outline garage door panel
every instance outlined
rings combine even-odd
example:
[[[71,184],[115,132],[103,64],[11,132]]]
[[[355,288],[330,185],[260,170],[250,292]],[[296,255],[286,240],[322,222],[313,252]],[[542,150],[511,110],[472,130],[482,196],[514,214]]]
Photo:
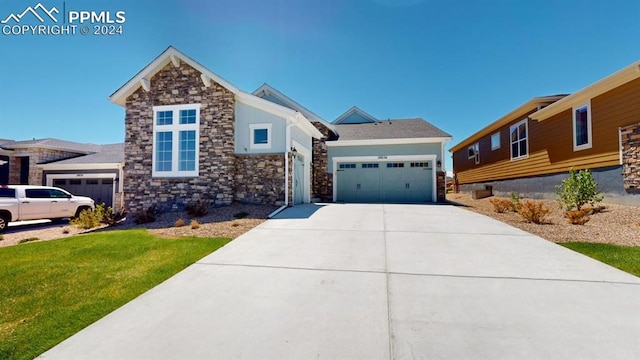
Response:
[[[114,183],[113,179],[76,179],[55,179],[53,182],[53,186],[61,188],[77,196],[86,196],[92,198],[96,204],[104,203],[108,206],[113,206],[113,189]]]
[[[352,163],[339,164],[337,172],[337,201],[344,202],[368,202],[372,203],[379,202],[397,203],[416,202],[428,202],[432,201],[433,184],[432,161],[417,162],[397,161],[396,162]]]

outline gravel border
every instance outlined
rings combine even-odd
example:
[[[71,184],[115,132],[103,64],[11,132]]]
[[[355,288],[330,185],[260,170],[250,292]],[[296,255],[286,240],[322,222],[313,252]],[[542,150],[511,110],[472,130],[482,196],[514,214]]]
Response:
[[[53,240],[92,232],[144,228],[152,233],[169,238],[188,236],[199,237],[225,237],[234,239],[257,226],[266,220],[269,214],[278,208],[274,206],[233,203],[228,206],[211,208],[208,215],[194,219],[201,225],[196,229],[192,229],[190,225],[192,218],[185,212],[171,212],[159,214],[155,222],[147,224],[136,225],[130,217],[123,222],[110,227],[104,226],[99,228],[88,230],[79,229],[64,221],[58,223],[48,222],[37,224],[22,225],[9,227],[5,232],[1,234],[0,247],[15,245],[30,238],[29,242]],[[234,215],[246,211],[247,217],[237,220]],[[175,223],[179,218],[183,219],[185,226],[181,227],[175,227]]]
[[[462,193],[446,195],[448,200],[475,212],[491,217],[556,243],[577,241],[581,242],[600,243],[633,246],[640,246],[640,207],[601,203],[604,208],[602,212],[592,215],[590,221],[583,225],[571,225],[565,217],[563,210],[557,201],[551,200],[530,200],[543,202],[552,212],[548,217],[550,223],[542,225],[527,223],[516,213],[512,212],[502,213],[496,213],[490,200],[495,197],[473,200],[469,194]],[[529,199],[520,199],[524,201]]]

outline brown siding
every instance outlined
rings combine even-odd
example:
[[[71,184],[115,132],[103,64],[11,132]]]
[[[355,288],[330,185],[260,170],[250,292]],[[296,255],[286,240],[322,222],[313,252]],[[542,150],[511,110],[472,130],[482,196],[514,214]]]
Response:
[[[640,122],[640,78],[590,100],[591,101],[593,148],[573,152],[572,108],[543,121],[529,120],[529,158],[511,162],[509,147],[509,126],[521,119],[517,119],[501,129],[501,148],[491,153],[490,148],[490,135],[480,140],[480,164],[476,165],[473,159],[467,159],[467,150],[463,149],[453,154],[455,171],[458,183],[462,184],[540,175],[567,171],[570,167],[581,168],[594,168],[619,165],[619,145],[618,128],[633,123]]]

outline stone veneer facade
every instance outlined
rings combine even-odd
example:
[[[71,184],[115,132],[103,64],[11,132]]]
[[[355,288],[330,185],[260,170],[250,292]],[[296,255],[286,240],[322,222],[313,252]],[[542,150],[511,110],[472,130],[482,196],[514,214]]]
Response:
[[[436,201],[439,202],[445,202],[446,200],[446,173],[442,171],[437,171],[436,176]]]
[[[21,166],[21,158],[28,156],[29,158],[29,164],[28,185],[45,185],[44,182],[43,171],[37,164],[76,157],[79,153],[59,150],[40,148],[17,148],[13,150],[15,153],[24,154],[24,156],[16,157],[10,157],[9,184],[20,184]]]
[[[150,79],[150,91],[145,91],[142,87],[127,98],[125,122],[125,148],[124,183],[125,205],[128,212],[136,212],[154,206],[161,211],[180,210],[187,204],[198,200],[203,200],[215,205],[227,205],[234,201],[258,204],[280,205],[284,203],[284,154],[238,155],[234,152],[235,97],[233,93],[212,80],[209,88],[202,83],[199,71],[181,61],[179,68],[170,63]],[[187,104],[200,104],[199,177],[152,178],[153,120],[153,106]]]
[[[326,140],[332,140],[335,136],[330,129],[321,123],[317,122],[312,123],[322,134],[325,137],[321,139],[312,139],[312,197],[318,198],[322,201],[329,202],[333,201],[333,176],[331,173],[327,173],[328,165],[328,150],[326,144]]]
[[[621,128],[622,162],[622,172],[624,189],[631,192],[640,192],[640,123],[626,126]]]

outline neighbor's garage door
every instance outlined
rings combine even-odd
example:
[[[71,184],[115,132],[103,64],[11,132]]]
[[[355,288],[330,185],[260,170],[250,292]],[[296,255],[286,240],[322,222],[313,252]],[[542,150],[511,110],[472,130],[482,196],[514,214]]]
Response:
[[[422,161],[420,162],[383,162],[361,163],[338,163],[337,176],[337,202],[371,202],[404,203],[431,202],[433,191],[432,161]]]
[[[96,204],[100,204],[104,202],[107,206],[113,206],[113,179],[103,178],[105,179],[53,179],[53,186],[64,189],[75,195],[82,196],[86,196],[92,198]]]

